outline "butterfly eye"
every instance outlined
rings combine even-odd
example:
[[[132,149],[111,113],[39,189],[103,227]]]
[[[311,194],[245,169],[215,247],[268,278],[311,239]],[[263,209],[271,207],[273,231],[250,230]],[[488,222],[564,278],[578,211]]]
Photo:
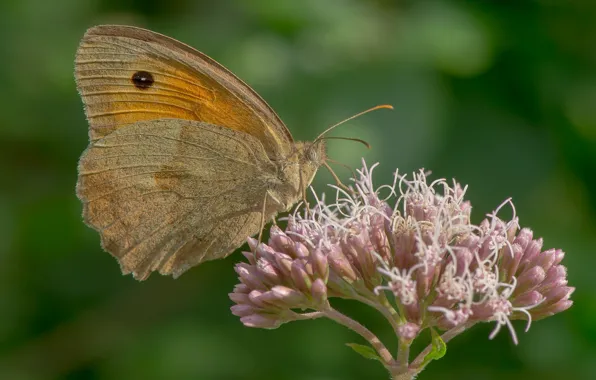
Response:
[[[314,149],[314,146],[312,146],[306,151],[307,159],[308,161],[317,162],[319,159],[318,153],[316,149]]]
[[[147,89],[151,87],[154,83],[154,79],[152,74],[146,71],[138,71],[133,74],[133,75],[131,79],[132,83],[134,84],[136,88],[141,89]]]

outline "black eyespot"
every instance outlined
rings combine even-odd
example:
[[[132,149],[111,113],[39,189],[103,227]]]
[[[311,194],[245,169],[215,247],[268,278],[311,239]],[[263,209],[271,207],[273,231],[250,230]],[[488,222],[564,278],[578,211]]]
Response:
[[[154,83],[154,79],[152,74],[148,72],[144,71],[138,71],[133,74],[133,75],[131,79],[132,83],[134,84],[136,88],[141,89],[147,89],[151,87]]]

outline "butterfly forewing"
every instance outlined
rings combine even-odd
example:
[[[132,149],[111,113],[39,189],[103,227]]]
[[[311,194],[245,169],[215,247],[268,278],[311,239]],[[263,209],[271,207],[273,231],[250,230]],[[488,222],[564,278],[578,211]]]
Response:
[[[269,156],[273,158],[285,157],[291,152],[292,136],[276,114],[251,88],[222,66],[207,56],[188,46],[170,38],[150,31],[134,27],[105,25],[89,29],[80,44],[75,61],[75,75],[79,91],[83,99],[90,126],[90,138],[94,140],[105,136],[117,129],[138,121],[171,118],[201,121],[248,133],[257,138],[263,145]]]

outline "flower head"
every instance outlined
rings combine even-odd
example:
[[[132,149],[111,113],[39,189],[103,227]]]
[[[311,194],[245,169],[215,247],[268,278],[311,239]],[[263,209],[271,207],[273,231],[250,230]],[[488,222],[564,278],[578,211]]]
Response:
[[[552,249],[543,250],[543,239],[536,239],[529,228],[520,228],[512,201],[506,200],[477,225],[470,222],[471,204],[463,198],[467,190],[454,181],[451,185],[442,179],[429,182],[424,171],[415,172],[409,179],[396,172],[393,184],[374,188],[372,181],[373,167],[363,166],[349,191],[336,187],[336,199],[330,203],[320,200],[304,214],[297,212],[289,216],[285,232],[273,225],[268,244],[259,244],[253,239],[249,240],[251,252],[244,252],[249,262],[236,265],[236,271],[241,282],[229,296],[236,304],[231,308],[246,326],[274,328],[285,322],[317,316],[329,308],[329,299],[335,297],[354,299],[369,304],[388,316],[398,336],[411,342],[426,327],[436,327],[443,330],[470,326],[478,322],[497,322],[491,338],[504,326],[508,327],[515,342],[517,338],[510,321],[516,319],[535,320],[549,316],[569,308],[572,302],[569,298],[574,289],[567,286],[566,268],[560,264],[565,254],[560,250]],[[511,207],[514,216],[508,220],[501,219],[498,215],[505,206]]]

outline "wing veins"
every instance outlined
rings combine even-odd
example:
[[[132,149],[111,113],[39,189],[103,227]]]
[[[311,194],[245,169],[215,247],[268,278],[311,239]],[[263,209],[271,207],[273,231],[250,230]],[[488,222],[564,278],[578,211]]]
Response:
[[[122,114],[133,113],[155,113],[162,114],[169,113],[174,117],[179,115],[171,112],[166,112],[162,110],[140,109],[137,110],[126,110],[110,111],[101,113],[93,114],[88,114],[87,117],[90,118],[95,118]],[[103,102],[99,104],[112,103],[110,102]],[[98,104],[96,103],[92,105]],[[117,123],[120,124],[122,123]]]
[[[114,138],[122,136],[141,136],[155,137],[173,141],[178,142],[198,148],[206,150],[212,152],[221,157],[227,159],[231,161],[240,163],[255,167],[258,161],[255,155],[243,141],[234,138],[230,136],[214,130],[206,128],[196,124],[192,124],[193,126],[230,138],[239,143],[245,147],[247,151],[251,153],[255,159],[255,163],[251,163],[226,156],[215,150],[205,146],[176,138],[166,136],[162,136],[153,134],[141,133],[131,133],[129,134],[121,133],[117,136],[113,136]],[[113,135],[108,135],[103,138],[103,140],[109,138]]]
[[[190,102],[189,98],[193,98],[203,103],[205,99],[190,93],[185,93],[181,91],[174,90],[162,87],[154,87],[152,88],[162,91],[167,92],[171,92],[175,94],[184,95],[189,94],[188,98],[171,94],[166,94],[160,93],[160,94],[136,91],[124,90],[113,90],[91,91],[86,92],[84,96],[99,96],[103,95],[126,94],[131,94],[152,97],[157,96],[157,97],[161,96],[168,97],[185,101]],[[130,87],[130,84],[123,84],[117,85],[111,84],[106,86],[126,87]],[[81,86],[81,88],[90,87],[97,87],[97,85],[91,85],[87,86]]]
[[[186,158],[196,160],[202,160],[209,161],[216,160],[216,158],[212,158],[192,156],[183,155],[175,154],[121,154],[117,155],[104,156],[100,157],[88,158],[86,159],[92,161],[97,161],[102,159],[106,159],[126,157],[163,157],[182,158]]]
[[[154,104],[163,105],[179,109],[192,113],[196,112],[193,109],[187,108],[183,106],[177,105],[173,103],[164,102],[160,101],[140,100],[109,100],[111,101],[107,101],[91,103],[90,104],[94,106],[101,104],[125,103],[141,103]],[[129,112],[131,111],[126,111]]]

